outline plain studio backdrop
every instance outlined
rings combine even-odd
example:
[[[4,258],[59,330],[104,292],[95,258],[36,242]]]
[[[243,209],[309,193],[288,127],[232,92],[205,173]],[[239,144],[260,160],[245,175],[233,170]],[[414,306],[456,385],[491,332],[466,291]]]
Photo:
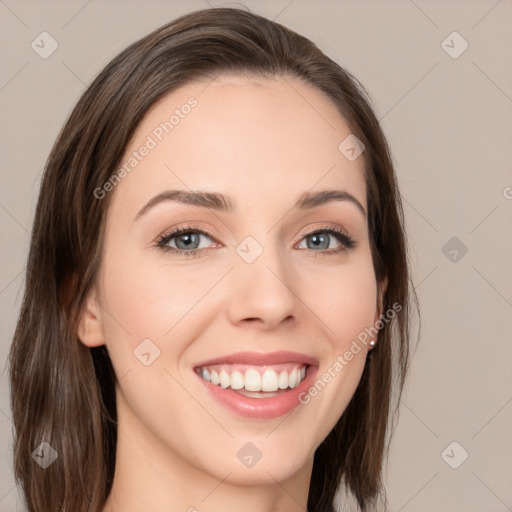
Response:
[[[422,311],[422,334],[403,397],[401,413],[385,473],[390,512],[498,512],[512,509],[512,371],[512,170],[512,4],[511,0],[449,1],[404,0],[396,1],[324,1],[278,0],[243,2],[251,11],[273,19],[310,38],[328,55],[352,73],[367,87],[390,144],[402,191],[414,276]],[[0,511],[24,511],[14,480],[11,466],[12,434],[6,361],[21,300],[29,238],[43,166],[55,139],[76,101],[103,66],[127,45],[174,18],[191,11],[212,6],[236,6],[233,2],[203,1],[42,1],[0,0],[1,61],[0,92],[1,111],[0,220],[2,254],[0,272],[0,358],[2,365],[0,404]]]

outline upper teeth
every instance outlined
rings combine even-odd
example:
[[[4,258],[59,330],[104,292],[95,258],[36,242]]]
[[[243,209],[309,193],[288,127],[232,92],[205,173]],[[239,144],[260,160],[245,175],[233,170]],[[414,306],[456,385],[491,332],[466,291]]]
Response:
[[[235,390],[259,391],[272,392],[282,389],[293,388],[299,385],[306,375],[306,366],[300,365],[290,370],[285,370],[277,371],[271,368],[267,368],[261,373],[262,368],[254,367],[248,367],[245,371],[226,368],[218,369],[203,367],[198,369],[198,373],[203,379],[221,387],[226,388],[230,387]]]

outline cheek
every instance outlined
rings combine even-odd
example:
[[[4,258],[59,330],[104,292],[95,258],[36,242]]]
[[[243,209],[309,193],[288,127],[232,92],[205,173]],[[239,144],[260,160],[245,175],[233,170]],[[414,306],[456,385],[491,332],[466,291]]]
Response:
[[[207,279],[203,279],[196,273],[160,265],[149,266],[143,257],[123,260],[122,265],[105,264],[103,287],[105,305],[117,322],[112,323],[107,317],[107,325],[118,331],[121,326],[128,332],[135,343],[138,338],[150,337],[161,338],[192,312],[194,306],[211,285]]]
[[[318,444],[334,426],[346,408],[358,385],[366,362],[367,346],[361,336],[366,336],[365,330],[374,325],[376,313],[376,301],[377,287],[371,257],[362,257],[352,264],[342,265],[333,272],[332,268],[325,272],[317,272],[314,280],[312,275],[305,281],[304,292],[309,299],[308,305],[321,323],[326,342],[323,360],[315,381],[303,398],[306,407],[313,407],[317,414],[308,416],[306,420],[313,432],[318,427],[316,417],[323,417],[325,421],[316,433]]]
[[[149,254],[143,254],[138,257],[129,257],[121,260],[114,257],[104,261],[102,276],[103,302],[107,313],[103,315],[103,325],[106,342],[117,375],[124,375],[129,371],[137,373],[142,370],[140,360],[136,359],[137,354],[149,352],[158,356],[151,365],[152,368],[177,368],[187,347],[200,337],[206,326],[214,321],[217,304],[205,298],[226,269],[206,267],[200,270],[161,263],[152,265],[148,265]],[[115,264],[119,260],[123,264]]]
[[[364,329],[370,327],[375,322],[377,289],[373,266],[370,257],[359,258],[354,264],[341,265],[334,272],[332,268],[317,272],[307,277],[305,281],[304,288],[301,292],[306,299],[305,302],[324,325],[327,338],[340,349],[357,337]]]

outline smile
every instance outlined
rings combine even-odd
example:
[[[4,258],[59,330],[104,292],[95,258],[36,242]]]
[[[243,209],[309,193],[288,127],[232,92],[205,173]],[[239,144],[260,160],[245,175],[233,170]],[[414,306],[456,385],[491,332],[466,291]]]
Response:
[[[199,367],[196,371],[204,380],[225,389],[230,388],[234,390],[252,392],[255,397],[263,397],[269,392],[276,392],[297,387],[306,375],[306,365],[299,365],[292,363],[277,365],[271,367],[265,366],[231,365],[214,365],[206,367]],[[263,393],[253,393],[255,392],[265,392]]]
[[[297,396],[309,387],[318,368],[317,359],[287,352],[278,352],[270,354],[244,353],[237,354],[199,364],[194,368],[195,372],[216,400],[233,412],[249,418],[274,418],[289,413],[301,403]]]

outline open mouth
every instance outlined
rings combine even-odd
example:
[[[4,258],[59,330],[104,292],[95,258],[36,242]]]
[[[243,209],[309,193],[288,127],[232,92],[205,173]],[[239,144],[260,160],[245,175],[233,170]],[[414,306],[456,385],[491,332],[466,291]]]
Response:
[[[304,355],[287,352],[276,352],[270,354],[248,353],[241,353],[200,363],[193,368],[201,382],[216,400],[233,412],[244,417],[266,419],[279,417],[290,412],[302,403],[300,398],[312,384],[318,368],[318,360]]]
[[[272,366],[259,366],[235,364],[221,364],[196,367],[196,373],[206,381],[223,389],[229,388],[244,396],[255,398],[266,398],[277,395],[297,387],[305,379],[308,364],[286,363]]]

